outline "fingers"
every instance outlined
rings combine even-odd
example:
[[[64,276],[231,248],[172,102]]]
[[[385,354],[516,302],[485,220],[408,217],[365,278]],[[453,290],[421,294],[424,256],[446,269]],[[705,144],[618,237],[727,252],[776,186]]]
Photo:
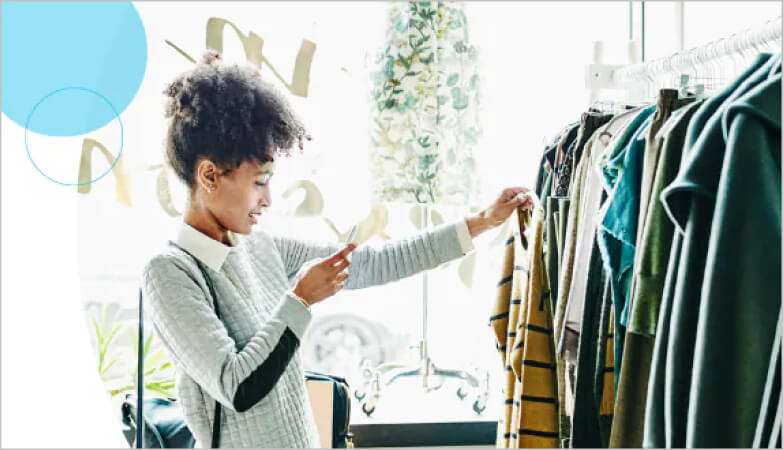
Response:
[[[342,249],[328,258],[325,262],[328,267],[337,272],[341,271],[343,269],[350,264],[351,260],[351,252],[356,248],[356,244],[348,244]]]
[[[530,189],[526,187],[512,187],[504,189],[504,194],[505,194],[512,197],[515,196],[520,193],[525,193],[530,192]]]
[[[357,245],[354,243],[349,243],[339,252],[337,253],[345,260],[349,263],[351,262],[351,253],[356,249]]]
[[[533,209],[536,199],[535,194],[531,192],[522,193],[518,194],[515,198],[517,205],[523,207],[523,209]]]
[[[344,288],[345,281],[334,281],[332,285],[332,295],[333,295],[340,291]]]
[[[329,267],[332,271],[336,273],[341,271],[350,265],[349,261],[345,259],[338,259],[336,263],[333,263],[329,265]]]
[[[525,194],[531,191],[530,189],[525,187],[514,187],[508,188],[503,190],[501,197],[503,202],[506,203],[513,201],[515,201],[515,197],[521,194]]]
[[[335,280],[339,283],[343,282],[348,279],[349,275],[349,271],[345,271],[340,273],[335,277]]]
[[[329,266],[333,266],[339,261],[343,261],[347,260],[350,263],[350,259],[349,254],[356,248],[356,244],[349,244],[334,254],[329,257],[326,261]]]

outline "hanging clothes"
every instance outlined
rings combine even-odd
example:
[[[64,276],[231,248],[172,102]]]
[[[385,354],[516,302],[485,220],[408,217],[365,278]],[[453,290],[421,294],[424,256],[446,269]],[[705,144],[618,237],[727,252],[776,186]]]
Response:
[[[699,186],[703,176],[715,176],[715,159],[723,156],[723,141],[720,131],[720,114],[716,114],[726,100],[747,90],[746,81],[768,61],[770,55],[760,55],[749,69],[727,88],[704,102],[692,119],[687,132],[680,171],[675,181],[662,192],[661,200],[682,239],[674,241],[682,248],[674,250],[679,254],[678,260],[669,262],[678,269],[668,272],[665,284],[673,283],[671,299],[663,298],[663,302],[672,301],[672,306],[666,309],[670,315],[665,366],[665,379],[664,414],[667,419],[664,443],[656,439],[661,436],[645,436],[645,445],[672,447],[686,447],[689,399],[692,376],[696,327],[698,320],[703,272],[701,268],[705,267],[709,232],[715,202]]]
[[[634,288],[632,294],[632,312],[629,318],[628,332],[654,337],[658,321],[658,312],[662,295],[674,231],[674,227],[666,214],[662,203],[658,200],[663,189],[673,181],[679,169],[686,132],[691,119],[703,101],[694,101],[688,105],[676,110],[656,135],[651,148],[659,153],[655,166],[651,192],[643,227],[641,239],[637,241],[637,257],[634,266]]]
[[[780,162],[781,136],[781,59],[776,55],[758,70],[726,101],[721,113],[715,116],[719,121],[714,131],[723,144],[715,148],[701,147],[692,160],[692,166],[700,170],[687,176],[714,206],[709,228],[704,230],[709,236],[694,352],[693,368],[687,426],[687,445],[694,447],[717,446],[744,447],[752,445],[774,341],[775,329],[781,304],[781,216]],[[725,395],[741,388],[741,395]]]
[[[505,369],[504,398],[505,411],[498,423],[497,446],[504,448],[558,448],[560,443],[557,392],[556,365],[552,335],[552,309],[543,262],[543,215],[540,209],[533,213],[518,209],[514,213],[511,235],[506,243],[503,267],[490,322],[497,341],[496,345]]]
[[[611,423],[612,407],[602,406],[604,402],[603,394],[607,372],[605,367],[613,368],[612,352],[605,353],[607,342],[608,324],[602,327],[602,315],[610,312],[603,313],[603,295],[607,286],[603,266],[595,240],[592,240],[593,247],[587,272],[589,276],[586,294],[590,300],[585,305],[582,321],[583,326],[578,335],[579,341],[575,379],[571,442],[573,448],[585,448],[606,447],[608,440]],[[609,395],[610,406],[613,402],[613,395]],[[608,386],[614,385],[611,377]]]
[[[633,184],[625,173],[636,173],[641,163],[640,150],[644,147],[645,133],[650,123],[655,106],[647,106],[639,113],[625,131],[626,141],[614,147],[612,152],[605,153],[601,161],[602,173],[609,198],[599,212],[599,221],[597,234],[599,247],[605,267],[609,275],[614,311],[614,360],[615,394],[621,366],[627,315],[626,300],[630,288],[631,270],[634,256],[636,212],[630,213],[638,203],[638,190],[633,189]]]
[[[582,189],[584,193],[579,196],[580,203],[579,208],[581,218],[578,219],[578,231],[574,251],[574,260],[572,266],[576,269],[586,267],[590,261],[592,248],[592,242],[595,238],[596,222],[599,208],[602,203],[603,190],[598,162],[600,156],[606,151],[607,147],[616,143],[615,136],[619,137],[627,126],[643,109],[637,108],[618,115],[594,132],[591,140],[590,155],[585,155],[580,163],[586,172]],[[588,279],[588,273],[583,270],[572,270],[571,281],[565,307],[566,311],[564,320],[558,322],[563,329],[559,333],[562,337],[558,344],[561,355],[566,351],[576,353],[577,349],[573,344],[581,328],[582,310],[586,300],[586,291]],[[569,347],[568,342],[573,343]]]
[[[555,154],[557,150],[557,146],[563,136],[567,133],[574,127],[579,124],[575,122],[564,127],[546,147],[540,162],[536,180],[535,191],[536,195],[540,198],[542,198],[544,185],[546,180],[550,173],[554,168],[555,158]]]
[[[611,145],[617,143],[628,123],[632,121],[642,109],[638,108],[617,115],[606,124],[598,128],[591,137],[590,147],[586,146],[580,165],[585,174],[580,201],[579,229],[577,234],[572,279],[567,300],[565,318],[562,322],[563,329],[560,333],[559,354],[570,352],[577,355],[572,423],[571,444],[574,448],[607,447],[613,411],[613,352],[606,353],[606,345],[613,347],[609,326],[610,312],[610,299],[603,266],[596,240],[597,212],[607,196],[602,186],[600,170],[598,163],[600,155]],[[578,347],[574,346],[574,341],[578,341]]]
[[[664,366],[660,364],[666,357],[659,352],[664,352],[666,348],[665,341],[668,330],[668,318],[664,324],[658,324],[662,298],[671,296],[664,294],[664,282],[668,270],[675,270],[674,266],[668,266],[674,235],[674,226],[668,218],[660,201],[650,201],[641,243],[637,247],[637,263],[635,267],[635,288],[632,313],[629,323],[628,332],[648,336],[654,340],[649,379],[647,385],[647,401],[645,406],[644,435],[649,437],[651,433],[661,437],[665,435],[665,429],[663,413],[664,391],[663,374]],[[701,105],[703,101],[696,101],[674,112],[655,138],[660,151],[650,198],[657,200],[662,190],[676,177],[680,162],[686,131],[692,117]],[[656,326],[665,329],[656,335]],[[641,445],[648,446],[646,441]],[[652,362],[658,362],[657,366]]]
[[[579,162],[585,146],[588,141],[596,129],[611,119],[613,115],[597,112],[588,111],[582,114],[577,132],[576,138],[570,145],[564,155],[563,161],[560,165],[558,174],[557,187],[555,191],[555,195],[563,197],[568,196],[570,190],[572,174],[576,166]]]
[[[560,226],[561,215],[567,213],[568,205],[568,197],[557,196],[555,192],[558,180],[557,174],[563,159],[565,150],[576,138],[578,131],[578,123],[564,133],[555,150],[555,166],[550,173],[544,189],[544,194],[541,198],[541,204],[545,209],[546,216],[545,229],[545,258],[547,275],[549,282],[549,289],[554,301],[557,297],[560,260],[565,228]]]
[[[560,220],[555,220],[557,227],[555,238],[558,251],[559,275],[561,279],[558,285],[558,300],[554,302],[556,306],[554,336],[555,342],[559,342],[566,302],[559,302],[569,290],[573,265],[573,247],[575,243],[576,220],[580,212],[570,206],[578,200],[584,174],[583,165],[578,165],[574,174],[569,166],[580,159],[586,146],[590,145],[590,138],[596,129],[611,119],[611,114],[588,112],[582,115],[576,138],[570,146],[563,162],[558,180],[558,195],[567,195],[568,197],[558,197],[556,204],[550,196],[551,210],[557,205],[557,216]],[[570,412],[569,408],[573,410],[573,396],[569,393],[573,392],[576,351],[567,358],[558,358],[558,366],[557,370],[560,411],[561,435],[571,436]]]
[[[675,89],[660,90],[656,105],[645,105],[597,123],[591,132],[585,125],[586,113],[577,127],[566,127],[545,151],[536,189],[542,192],[543,263],[541,281],[551,294],[550,302],[540,304],[549,329],[537,334],[513,328],[531,309],[527,284],[518,284],[516,271],[533,267],[518,264],[519,254],[534,247],[534,240],[519,232],[519,250],[511,237],[505,261],[507,287],[500,286],[493,325],[507,373],[506,416],[499,425],[498,443],[505,446],[556,445],[575,447],[721,447],[776,446],[781,442],[781,332],[781,151],[781,56],[762,55],[729,86],[706,100],[680,96]],[[526,388],[549,385],[550,407],[543,415],[549,428],[536,437],[553,441],[520,443],[526,420],[533,420],[524,400],[538,397]],[[543,334],[553,347],[551,371],[536,384],[525,383],[524,348]]]
[[[588,166],[582,164],[582,158],[590,155],[594,132],[612,118],[611,114],[588,112],[582,115],[577,137],[570,149],[564,164],[578,164],[572,174],[571,169],[565,170],[559,179],[569,197],[568,203],[567,220],[563,219],[565,212],[561,207],[561,226],[566,225],[566,230],[562,232],[563,244],[560,256],[560,278],[558,296],[555,315],[554,336],[555,343],[560,343],[567,301],[567,295],[570,289],[578,220],[580,215],[581,193]],[[575,374],[576,351],[565,354],[559,351],[558,366],[558,386],[561,420],[561,435],[571,436],[570,418],[573,414],[573,393],[575,381]],[[574,341],[573,349],[577,346]]]
[[[576,122],[563,136],[557,146],[555,154],[554,170],[555,176],[552,192],[556,196],[563,197],[567,194],[560,189],[560,179],[563,175],[567,155],[569,150],[576,140],[579,128],[579,122]],[[566,186],[568,181],[566,178]]]
[[[783,331],[783,314],[778,319],[775,336],[773,340],[773,347],[768,371],[765,383],[764,391],[752,448],[780,448],[783,408],[783,400],[781,396],[781,372],[783,368],[781,364],[781,353],[783,349],[782,335]]]
[[[587,112],[583,114],[575,145],[568,156],[573,155],[573,160],[566,160],[577,163],[572,178],[568,170],[569,182],[565,192],[569,195],[569,211],[565,235],[560,272],[559,291],[555,303],[557,307],[555,318],[555,342],[559,343],[564,330],[565,313],[570,294],[576,249],[577,235],[583,214],[581,210],[583,187],[586,183],[595,132],[612,119],[613,115]],[[574,352],[564,359],[575,360],[576,354]],[[582,158],[588,160],[588,164],[583,164]],[[561,351],[561,355],[566,356]]]
[[[626,330],[623,355],[614,410],[611,436],[609,446],[613,448],[637,448],[642,446],[643,440],[645,410],[647,391],[654,341],[651,337],[635,333],[626,326]],[[627,160],[634,160],[625,166],[622,177],[625,184],[618,182],[617,189],[639,189],[638,202],[626,202],[621,213],[625,218],[626,223],[630,224],[626,236],[630,238],[635,218],[638,238],[632,250],[634,259],[638,260],[639,239],[647,216],[646,212],[653,183],[653,175],[657,165],[661,140],[657,135],[674,110],[694,100],[692,99],[680,99],[677,90],[663,89],[659,93],[655,111],[651,119],[644,146],[632,147],[629,151],[643,152],[643,154],[628,155]],[[634,277],[630,277],[631,287],[626,302],[626,309],[632,319],[635,306],[633,302]],[[638,164],[638,159],[643,159],[643,164]],[[631,266],[632,274],[637,272]]]

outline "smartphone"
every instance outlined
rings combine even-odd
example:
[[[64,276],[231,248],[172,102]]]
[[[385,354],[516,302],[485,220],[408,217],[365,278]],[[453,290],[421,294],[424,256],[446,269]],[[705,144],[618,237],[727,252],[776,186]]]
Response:
[[[354,244],[358,246],[358,225],[354,225],[351,229],[348,236],[346,240],[346,245],[350,244]],[[352,260],[351,255],[351,254],[348,254],[346,259],[350,264]]]
[[[347,244],[358,244],[358,225],[354,225],[351,229],[347,238],[346,243]]]

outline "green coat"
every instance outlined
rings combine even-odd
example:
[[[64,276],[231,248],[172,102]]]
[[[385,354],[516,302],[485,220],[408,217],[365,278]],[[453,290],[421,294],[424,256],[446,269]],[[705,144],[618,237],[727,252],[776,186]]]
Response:
[[[664,407],[665,436],[645,436],[645,446],[662,447],[686,447],[686,440],[696,331],[701,303],[701,291],[704,275],[702,270],[705,266],[715,202],[715,190],[710,188],[720,176],[725,146],[721,129],[722,113],[727,102],[740,96],[757,83],[756,74],[769,59],[769,55],[760,55],[749,68],[724,90],[707,100],[693,116],[687,133],[680,172],[674,182],[663,191],[661,199],[667,212],[681,236],[681,248],[672,250],[679,253],[678,261],[670,261],[677,269],[670,272],[672,276],[667,278],[665,284],[672,284],[671,288],[664,290],[672,293],[671,297],[663,297],[662,302],[672,302],[666,308],[670,315],[669,334],[664,339],[667,343],[664,377],[665,393],[664,405],[649,405],[653,408]]]
[[[726,151],[716,184],[701,184],[715,195],[715,208],[710,233],[695,346],[687,435],[688,447],[747,447],[752,445],[775,336],[775,330],[781,305],[781,93],[780,56],[753,75],[753,87],[723,110],[721,129]]]

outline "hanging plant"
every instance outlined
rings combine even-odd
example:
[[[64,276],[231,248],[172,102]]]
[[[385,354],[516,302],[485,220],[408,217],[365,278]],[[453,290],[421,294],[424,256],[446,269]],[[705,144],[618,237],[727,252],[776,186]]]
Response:
[[[477,52],[469,40],[466,19],[462,4],[453,2],[417,2],[391,3],[384,45],[372,58],[371,77],[372,129],[371,163],[375,197],[379,200],[425,203],[448,203],[468,205],[478,192],[473,151],[481,135],[481,128],[478,122],[479,78],[477,71]]]

